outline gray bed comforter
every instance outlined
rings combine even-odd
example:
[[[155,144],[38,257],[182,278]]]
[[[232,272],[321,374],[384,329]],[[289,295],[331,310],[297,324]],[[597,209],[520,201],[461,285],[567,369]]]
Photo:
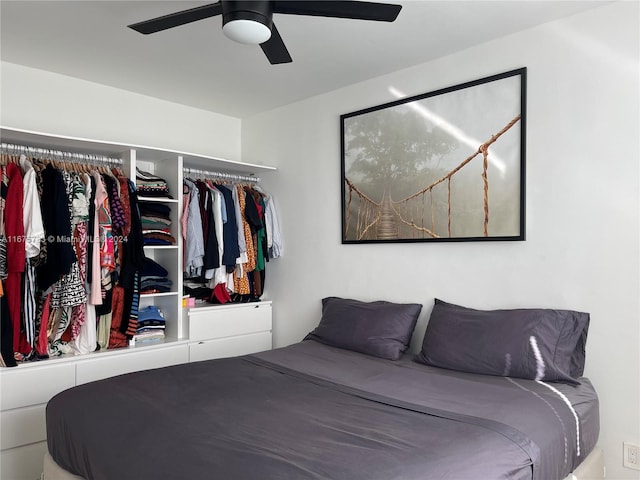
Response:
[[[396,363],[307,341],[287,347],[250,356],[193,363],[124,375],[76,387],[56,395],[47,406],[47,438],[50,455],[64,469],[88,479],[128,480],[189,479],[243,480],[248,479],[325,479],[338,480],[523,479],[546,480],[565,478],[594,447],[598,434],[598,403],[596,393],[587,379],[581,379],[581,386],[553,384],[557,392],[533,381],[459,373],[416,364],[408,357]]]

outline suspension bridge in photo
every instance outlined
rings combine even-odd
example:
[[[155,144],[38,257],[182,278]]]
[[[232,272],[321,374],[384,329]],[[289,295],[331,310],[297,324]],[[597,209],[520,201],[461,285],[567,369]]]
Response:
[[[346,216],[344,238],[348,240],[390,240],[399,239],[400,228],[404,226],[424,238],[444,238],[451,237],[452,227],[452,211],[451,182],[453,177],[476,158],[481,155],[483,160],[482,172],[484,213],[483,236],[488,237],[489,219],[489,184],[487,175],[489,147],[520,120],[521,116],[517,115],[504,127],[448,173],[420,190],[400,200],[393,200],[388,191],[384,192],[381,199],[376,201],[361,191],[355,184],[345,177]],[[447,198],[447,230],[445,234],[436,232],[436,225],[433,190],[440,185],[446,186]]]

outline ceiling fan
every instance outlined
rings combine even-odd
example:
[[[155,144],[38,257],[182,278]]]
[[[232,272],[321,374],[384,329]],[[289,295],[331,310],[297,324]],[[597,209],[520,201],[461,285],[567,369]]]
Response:
[[[127,26],[143,34],[149,34],[212,17],[222,15],[223,31],[226,36],[240,43],[260,45],[271,64],[291,63],[292,59],[272,19],[273,13],[284,14],[341,18],[393,22],[397,17],[402,7],[398,5],[363,1],[332,1],[322,0],[318,1],[308,0],[297,1],[289,0],[269,0],[241,1],[221,0],[219,2],[181,11]]]

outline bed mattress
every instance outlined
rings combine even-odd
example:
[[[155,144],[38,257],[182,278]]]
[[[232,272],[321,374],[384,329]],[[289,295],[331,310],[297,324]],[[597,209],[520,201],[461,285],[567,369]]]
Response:
[[[597,394],[585,377],[579,386],[553,384],[555,391],[534,381],[460,373],[417,364],[409,357],[394,362],[307,341],[292,346],[243,357],[206,361],[129,374],[76,387],[56,395],[47,406],[47,440],[50,455],[59,466],[86,479],[255,479],[426,479],[433,478],[542,480],[565,478],[593,450],[599,431]]]
[[[603,452],[601,448],[596,446],[577,468],[562,480],[605,480],[605,470]],[[60,467],[52,458],[48,452],[45,452],[43,464],[43,472],[41,480],[85,480],[81,477],[70,473]],[[208,478],[215,478],[212,474]]]

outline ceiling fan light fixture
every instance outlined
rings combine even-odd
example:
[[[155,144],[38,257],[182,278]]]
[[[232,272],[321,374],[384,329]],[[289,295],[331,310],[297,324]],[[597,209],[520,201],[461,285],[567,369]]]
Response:
[[[266,42],[271,36],[271,29],[267,26],[257,21],[244,19],[237,19],[226,22],[223,26],[223,33],[229,38],[237,42],[245,44],[257,45]]]
[[[273,22],[273,13],[306,16],[314,16],[389,22],[393,22],[403,6],[369,1],[283,0],[220,0],[215,3],[192,8],[127,26],[143,34],[149,34],[217,16],[222,15],[223,33],[229,38],[239,43],[259,45],[269,61],[272,65],[293,62],[278,30]]]

